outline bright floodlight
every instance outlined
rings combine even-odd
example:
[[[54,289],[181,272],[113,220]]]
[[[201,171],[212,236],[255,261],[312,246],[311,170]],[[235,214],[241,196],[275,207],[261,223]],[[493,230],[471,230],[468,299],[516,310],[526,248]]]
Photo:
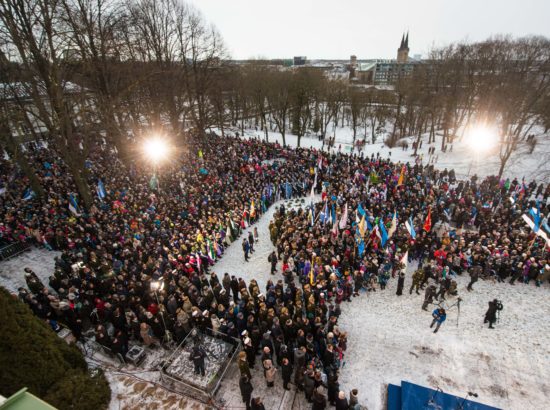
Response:
[[[146,156],[150,158],[150,160],[154,162],[158,162],[166,157],[168,153],[168,146],[165,141],[157,137],[158,138],[153,138],[145,141],[144,146],[144,152]]]
[[[471,149],[476,152],[486,152],[492,149],[496,143],[496,139],[497,135],[496,130],[492,128],[485,125],[481,125],[473,128],[469,133],[468,137],[467,142]]]

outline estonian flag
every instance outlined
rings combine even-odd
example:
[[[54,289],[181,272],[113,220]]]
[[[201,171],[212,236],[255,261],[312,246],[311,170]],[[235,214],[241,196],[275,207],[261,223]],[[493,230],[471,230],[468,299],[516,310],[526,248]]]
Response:
[[[76,216],[80,216],[80,210],[78,205],[77,200],[73,194],[69,194],[69,205],[68,207],[71,212]]]

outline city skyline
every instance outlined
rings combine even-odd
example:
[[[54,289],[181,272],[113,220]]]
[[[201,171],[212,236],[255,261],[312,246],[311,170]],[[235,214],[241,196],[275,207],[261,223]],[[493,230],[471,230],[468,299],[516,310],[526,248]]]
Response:
[[[464,0],[460,2],[452,2],[444,0],[424,0],[420,1],[398,0],[382,3],[374,3],[357,0],[344,0],[340,2],[325,0],[280,0],[273,2],[262,0],[235,0],[228,2],[217,0],[194,0],[190,3],[203,13],[206,19],[217,27],[233,59],[266,58],[288,58],[299,55],[306,56],[310,59],[348,59],[352,54],[361,59],[379,58],[384,59],[395,58],[402,34],[410,31],[410,56],[420,54],[425,58],[431,49],[459,41],[480,41],[495,35],[510,35],[517,37],[528,35],[541,35],[550,37],[550,27],[545,18],[550,14],[550,2],[543,0],[525,0],[520,2],[515,0]]]

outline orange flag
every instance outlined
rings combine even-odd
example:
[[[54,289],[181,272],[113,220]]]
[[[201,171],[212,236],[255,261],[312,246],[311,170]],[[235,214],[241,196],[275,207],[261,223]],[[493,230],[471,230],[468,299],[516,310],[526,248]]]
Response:
[[[423,227],[426,232],[429,232],[431,229],[431,208],[429,208],[428,214]]]
[[[403,165],[401,171],[398,181],[397,187],[403,185],[404,180],[405,166],[406,165]]]

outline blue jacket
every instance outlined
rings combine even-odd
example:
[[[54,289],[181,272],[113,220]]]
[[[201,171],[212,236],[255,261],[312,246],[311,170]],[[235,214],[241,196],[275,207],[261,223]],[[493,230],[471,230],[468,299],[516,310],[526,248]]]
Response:
[[[443,323],[446,319],[446,313],[441,314],[439,313],[439,309],[435,309],[432,314],[432,315],[437,322],[439,323]]]

